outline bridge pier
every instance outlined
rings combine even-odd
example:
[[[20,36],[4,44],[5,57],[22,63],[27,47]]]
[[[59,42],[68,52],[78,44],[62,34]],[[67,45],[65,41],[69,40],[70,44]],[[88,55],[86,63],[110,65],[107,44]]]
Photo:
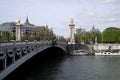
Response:
[[[68,44],[67,49],[68,54],[71,55],[72,55],[77,51],[81,50],[81,52],[84,52],[88,55],[92,55],[90,49],[89,50],[88,46],[81,44]],[[78,54],[80,53],[78,52],[77,52]]]
[[[73,52],[74,49],[75,51],[75,44],[70,44],[67,46],[67,50],[68,54],[72,54]]]

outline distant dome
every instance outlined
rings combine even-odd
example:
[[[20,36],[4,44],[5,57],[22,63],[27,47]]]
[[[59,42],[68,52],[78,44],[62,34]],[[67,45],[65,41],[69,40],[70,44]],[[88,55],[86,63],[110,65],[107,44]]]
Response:
[[[0,24],[0,31],[6,31],[11,32],[13,28],[14,26],[15,28],[16,22],[5,22],[7,23]]]
[[[0,24],[0,31],[3,31],[12,32],[13,30],[16,26],[16,22],[8,22]],[[33,32],[35,27],[35,25],[31,24],[28,19],[28,17],[26,17],[26,19],[25,23],[21,24],[21,31],[25,32],[27,30],[31,32]]]
[[[23,22],[23,26],[26,27],[34,27],[35,25],[30,23],[28,19],[28,17],[26,17],[26,20],[24,24]]]
[[[31,32],[35,31],[34,30],[35,25],[30,23],[28,17],[26,17],[26,21],[21,25],[23,26],[25,30],[27,30]]]

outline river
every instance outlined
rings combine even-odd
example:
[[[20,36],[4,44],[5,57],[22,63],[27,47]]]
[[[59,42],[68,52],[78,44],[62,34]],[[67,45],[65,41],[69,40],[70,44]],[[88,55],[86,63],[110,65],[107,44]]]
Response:
[[[23,66],[25,67],[20,68],[14,72],[13,71],[12,77],[8,77],[9,79],[10,80],[120,80],[120,56],[62,56],[58,57],[54,57],[50,59],[41,59],[34,62],[35,61],[28,61],[27,66],[28,67]]]

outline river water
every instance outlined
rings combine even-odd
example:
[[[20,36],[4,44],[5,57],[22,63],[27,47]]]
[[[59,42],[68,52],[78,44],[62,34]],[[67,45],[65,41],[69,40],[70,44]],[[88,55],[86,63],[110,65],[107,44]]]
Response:
[[[39,61],[37,62],[31,61],[35,63],[28,63],[26,64],[30,66],[26,68],[25,67],[21,69],[18,72],[20,73],[15,73],[12,76],[11,80],[120,80],[120,56],[61,56],[59,57],[55,57],[51,59],[47,59],[40,62]]]

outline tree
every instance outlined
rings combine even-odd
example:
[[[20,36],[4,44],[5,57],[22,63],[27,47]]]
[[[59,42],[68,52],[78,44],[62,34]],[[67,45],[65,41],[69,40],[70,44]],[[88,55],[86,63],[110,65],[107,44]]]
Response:
[[[83,37],[83,33],[81,28],[77,28],[76,30],[75,37],[75,41],[76,43],[80,43],[82,41]]]
[[[75,41],[76,43],[80,43],[81,41],[80,34],[77,34],[76,32],[75,37]]]
[[[103,31],[102,36],[102,38],[103,42],[107,43],[111,43],[120,42],[120,29],[116,27],[110,27],[108,28],[107,28]]]
[[[75,42],[78,43],[82,42],[89,43],[90,41],[90,32],[86,31],[85,30],[85,29],[78,28],[77,30],[76,28],[75,38]]]
[[[57,36],[57,39],[58,41],[67,42],[67,39],[64,38],[64,36]]]
[[[36,39],[39,40],[53,40],[56,36],[53,31],[53,29],[49,29],[48,26],[39,26],[35,28],[36,35]]]
[[[100,40],[100,38],[101,32],[99,31],[91,31],[90,34],[91,39],[94,44],[95,42],[95,38],[97,38],[97,42],[101,41]]]
[[[90,41],[90,32],[86,32],[84,37],[84,41],[85,43],[89,43]]]
[[[10,41],[12,37],[11,36],[9,32],[5,31],[3,32],[1,32],[1,41],[8,40],[6,41]]]
[[[75,39],[76,43],[82,42],[89,43],[92,41],[94,44],[95,42],[95,38],[97,38],[97,42],[101,42],[101,33],[98,29],[94,29],[90,31],[86,31],[83,29],[78,28],[77,30],[76,28]]]

